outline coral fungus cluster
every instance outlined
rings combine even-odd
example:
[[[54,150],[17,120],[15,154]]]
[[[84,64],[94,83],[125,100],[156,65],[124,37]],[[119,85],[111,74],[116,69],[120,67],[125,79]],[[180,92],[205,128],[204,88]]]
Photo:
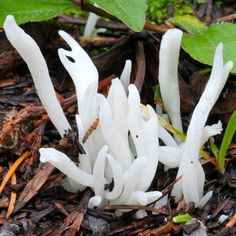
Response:
[[[179,167],[178,176],[182,176],[182,180],[175,184],[172,194],[178,201],[183,195],[186,202],[194,201],[196,206],[201,206],[206,202],[210,195],[203,196],[203,189],[205,178],[204,172],[199,160],[199,150],[209,137],[221,133],[221,123],[210,126],[205,126],[209,113],[223,88],[233,64],[229,62],[223,65],[223,45],[219,44],[216,50],[212,72],[208,83],[193,113],[187,132],[186,142],[182,142],[168,133],[158,122],[156,111],[149,105],[140,105],[140,95],[135,85],[129,83],[131,67],[131,62],[127,60],[121,79],[117,78],[113,80],[107,97],[97,92],[98,86],[98,71],[87,54],[73,38],[64,31],[59,31],[60,35],[67,43],[72,50],[59,49],[58,52],[60,60],[70,75],[75,85],[78,103],[78,112],[76,119],[80,142],[86,153],[79,155],[79,165],[75,164],[67,155],[53,148],[40,148],[40,161],[49,162],[67,175],[68,179],[64,185],[68,191],[76,191],[81,190],[88,186],[94,190],[95,195],[90,199],[89,207],[101,207],[105,204],[135,204],[145,205],[159,198],[163,194],[158,191],[148,191],[156,172],[159,160],[169,168]],[[13,16],[8,16],[5,21],[4,28],[8,39],[20,54],[27,64],[32,76],[39,96],[51,120],[62,137],[71,127],[58,102],[48,71],[46,63],[39,48],[32,38],[23,31],[16,23]],[[168,31],[163,37],[160,50],[159,81],[164,104],[173,126],[182,131],[182,126],[180,114],[180,103],[177,72],[178,60],[182,34],[180,30],[174,29]],[[97,127],[83,144],[82,139],[89,128],[95,120],[99,120]],[[164,142],[165,146],[159,146],[159,138]],[[113,188],[109,188],[112,182]]]

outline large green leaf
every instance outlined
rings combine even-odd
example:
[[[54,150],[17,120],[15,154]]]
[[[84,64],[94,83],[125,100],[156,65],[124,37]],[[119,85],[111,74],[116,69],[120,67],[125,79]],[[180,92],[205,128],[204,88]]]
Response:
[[[0,27],[2,27],[6,16],[10,14],[14,16],[18,24],[21,24],[27,22],[32,22],[48,20],[54,17],[68,9],[70,9],[75,8],[76,4],[75,4],[70,0],[9,0],[11,1],[4,0],[0,0]]]
[[[95,3],[101,8],[110,14],[115,16],[118,18],[129,27],[134,30],[138,32],[142,30],[145,22],[145,20],[146,0],[91,0]]]
[[[232,70],[233,73],[236,73],[236,25],[229,23],[222,23],[220,24],[213,24],[208,27],[207,31],[203,34],[194,34],[196,35],[185,34],[183,38],[182,45],[183,49],[191,55],[195,59],[201,62],[209,65],[213,65],[213,59],[215,50],[218,44],[222,42],[224,46],[224,53],[223,51],[224,59],[225,63],[230,60],[234,62],[234,66]]]

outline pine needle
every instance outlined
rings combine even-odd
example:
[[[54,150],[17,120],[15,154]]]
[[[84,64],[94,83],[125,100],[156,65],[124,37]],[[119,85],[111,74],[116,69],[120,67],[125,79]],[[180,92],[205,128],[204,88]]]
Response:
[[[14,208],[16,200],[17,195],[13,190],[11,193],[10,200],[8,208],[6,215],[6,219],[7,217],[8,219],[14,210]],[[11,184],[14,185],[17,183],[16,175],[14,172],[11,178]],[[10,163],[9,166],[10,170],[12,166],[12,163]]]
[[[14,163],[10,168],[7,173],[5,177],[4,177],[0,186],[0,192],[1,194],[3,190],[7,183],[15,172],[18,167],[31,153],[30,151],[27,151],[23,153]]]

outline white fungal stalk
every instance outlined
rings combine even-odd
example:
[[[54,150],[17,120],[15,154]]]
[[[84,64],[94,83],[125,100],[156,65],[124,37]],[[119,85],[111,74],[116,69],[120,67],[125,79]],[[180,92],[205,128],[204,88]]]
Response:
[[[85,26],[85,30],[84,31],[83,36],[87,36],[85,37],[91,36],[96,25],[98,18],[98,16],[94,13],[90,12],[88,17],[87,22]]]
[[[197,105],[194,110],[188,129],[186,143],[184,144],[183,155],[181,160],[179,169],[178,176],[182,175],[183,179],[176,184],[171,194],[175,196],[179,199],[183,193],[185,200],[187,203],[191,201],[194,202],[197,207],[203,195],[203,188],[205,179],[205,175],[202,167],[199,162],[198,158],[199,154],[199,149],[201,148],[202,140],[204,137],[204,127],[208,116],[212,108],[219,96],[228,77],[229,73],[233,66],[233,62],[229,61],[224,66],[223,61],[223,45],[224,44],[220,43],[217,48],[215,53],[213,67],[211,75],[204,91]]]
[[[128,92],[128,87],[130,83],[130,79],[131,73],[132,64],[131,60],[126,60],[125,65],[125,66],[122,73],[120,77],[120,79],[124,88],[126,92],[127,94]]]
[[[75,85],[78,103],[78,111],[84,111],[80,114],[83,125],[84,130],[86,131],[95,119],[98,118],[98,105],[96,99],[97,90],[98,82],[98,73],[96,68],[90,58],[87,54],[80,46],[70,35],[63,31],[59,31],[59,35],[64,39],[71,48],[71,51],[59,48],[58,53],[59,57],[63,65],[69,73]],[[84,136],[84,132],[79,135]],[[69,58],[73,58],[72,62]]]
[[[59,103],[56,96],[49,74],[46,62],[36,42],[17,25],[13,16],[9,15],[6,19],[4,23],[4,28],[6,35],[8,39],[12,45],[19,53],[26,63],[29,69],[35,84],[36,89],[41,101],[47,112],[52,122],[55,126],[62,137],[71,127],[67,120]]]
[[[172,125],[176,128],[182,132],[183,131],[180,113],[180,100],[178,80],[178,61],[181,41],[182,35],[182,30],[174,29],[169,30],[163,35],[160,48],[159,61],[159,79],[161,95],[164,103],[165,108],[170,118]]]
[[[224,67],[223,62],[223,46],[221,43],[216,50],[213,68],[209,81],[199,102],[194,111],[187,133],[187,139],[185,143],[181,143],[178,145],[170,135],[162,128],[160,128],[160,137],[167,146],[162,147],[158,147],[159,156],[159,160],[168,167],[179,167],[178,176],[183,176],[183,179],[177,182],[174,187],[172,193],[178,202],[183,193],[186,202],[194,201],[196,206],[203,203],[201,202],[206,202],[209,195],[203,197],[203,189],[205,178],[204,172],[198,159],[199,155],[199,150],[209,137],[218,134],[222,131],[222,125],[220,121],[214,125],[205,127],[206,121],[210,111],[215,103],[227,79],[229,72],[232,68],[232,62],[228,62]],[[182,34],[181,31],[175,29],[173,30],[168,30],[166,34],[164,35],[161,43],[160,54],[159,79],[161,92],[165,107],[170,117],[173,126],[181,131],[182,127],[180,115],[180,105],[177,72],[178,59]],[[176,141],[180,142],[177,138]]]
[[[83,36],[87,37],[92,35],[94,29],[96,25],[97,21],[99,17],[99,16],[92,12],[90,12],[86,23],[84,31]],[[98,8],[100,7],[96,4],[93,5]]]
[[[85,186],[94,187],[94,179],[92,175],[88,174],[82,170],[81,170],[71,161],[69,157],[68,157],[63,153],[53,148],[40,148],[40,161],[43,162],[49,162],[58,169],[76,182]]]

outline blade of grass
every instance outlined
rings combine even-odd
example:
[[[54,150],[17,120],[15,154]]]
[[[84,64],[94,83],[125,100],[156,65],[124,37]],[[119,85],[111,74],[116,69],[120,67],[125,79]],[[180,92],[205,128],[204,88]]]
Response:
[[[217,158],[219,154],[219,150],[215,143],[214,142],[213,138],[210,138],[210,143],[211,149],[215,157],[216,158]]]
[[[173,134],[179,137],[181,140],[186,141],[186,136],[181,132],[174,127],[163,118],[162,117],[158,115],[158,120],[162,126],[163,126],[169,131]],[[202,149],[200,149],[199,152],[205,159],[208,159],[209,158],[209,154]]]
[[[186,141],[186,137],[183,133],[178,130],[167,121],[165,119],[158,115],[158,119],[159,123],[163,126],[169,131],[173,134],[174,134],[179,137],[182,141]]]
[[[216,159],[217,167],[221,173],[224,173],[225,169],[225,159],[226,153],[230,145],[234,134],[236,130],[236,111],[234,111],[229,120],[226,128],[222,143],[220,148],[219,155]]]
[[[183,133],[178,130],[167,121],[163,118],[161,116],[157,115],[158,120],[161,126],[162,125],[164,127],[170,132],[178,137],[183,141],[186,141],[186,137]],[[210,157],[209,154],[202,149],[200,149],[199,152],[201,155],[202,156],[206,159],[208,159]],[[149,116],[148,112],[146,108],[143,104],[139,104],[141,105],[141,108],[146,115]]]

